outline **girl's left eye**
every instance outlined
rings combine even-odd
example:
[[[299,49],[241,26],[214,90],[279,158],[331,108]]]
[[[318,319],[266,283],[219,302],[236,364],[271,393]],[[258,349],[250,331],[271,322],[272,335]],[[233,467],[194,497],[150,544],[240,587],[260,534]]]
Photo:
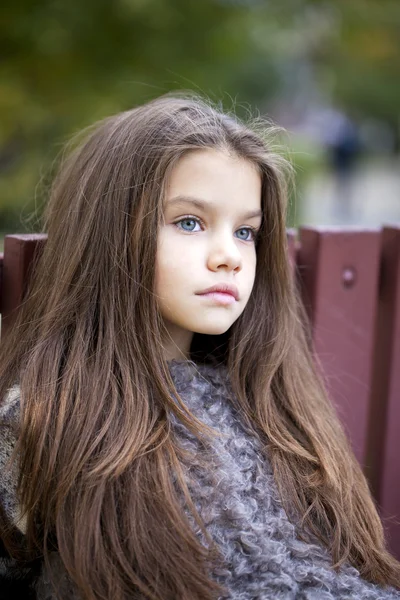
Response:
[[[243,227],[236,231],[244,231],[250,233],[252,237],[250,239],[246,237],[247,238],[239,237],[243,241],[256,241],[257,237],[257,230],[252,227]],[[178,226],[178,224],[184,223],[188,224],[189,223],[197,223],[201,225],[205,225],[200,219],[192,217],[186,217],[174,223],[174,225]],[[200,230],[189,229],[178,227],[179,229],[183,229],[183,231],[193,232],[194,231],[198,231]]]

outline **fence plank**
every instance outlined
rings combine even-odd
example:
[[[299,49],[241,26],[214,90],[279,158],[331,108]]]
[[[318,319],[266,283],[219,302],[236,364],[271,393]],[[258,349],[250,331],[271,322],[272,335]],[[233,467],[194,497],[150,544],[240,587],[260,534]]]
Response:
[[[41,250],[47,237],[45,234],[15,234],[5,236],[4,245],[3,270],[1,296],[2,318],[2,335],[4,335],[12,324],[15,313],[15,309],[21,304],[29,278],[30,268],[33,261]]]
[[[382,233],[379,302],[375,326],[374,362],[371,380],[371,405],[368,452],[369,476],[373,492],[378,504],[388,537],[389,546],[394,555],[400,560],[400,451],[399,442],[400,420],[400,226],[384,228]]]
[[[352,444],[356,457],[364,468],[366,457],[370,375],[373,347],[373,327],[377,304],[376,291],[378,283],[380,230],[364,230],[345,228],[302,227],[300,231],[300,244],[297,263],[303,297],[312,325],[314,347],[328,390]]]
[[[0,315],[2,312],[2,302],[1,304],[2,299],[3,279],[3,262],[4,254],[2,253],[0,253]]]

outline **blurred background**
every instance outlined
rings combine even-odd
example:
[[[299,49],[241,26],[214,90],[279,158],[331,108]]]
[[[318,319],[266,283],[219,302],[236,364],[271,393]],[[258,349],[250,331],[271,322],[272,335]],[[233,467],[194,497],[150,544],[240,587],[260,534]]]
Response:
[[[133,107],[173,89],[194,89],[245,118],[251,113],[268,117],[287,130],[281,141],[296,170],[296,191],[292,193],[287,225],[315,224],[376,226],[400,221],[400,0],[104,0],[3,0],[0,21],[0,234],[37,230],[37,219],[54,170],[55,160],[71,135],[104,116]]]

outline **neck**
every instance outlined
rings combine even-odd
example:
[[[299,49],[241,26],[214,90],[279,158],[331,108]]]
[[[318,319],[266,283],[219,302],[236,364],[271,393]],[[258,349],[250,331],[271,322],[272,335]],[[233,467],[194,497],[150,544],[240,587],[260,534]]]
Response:
[[[190,357],[190,347],[194,333],[177,327],[172,324],[166,323],[167,334],[163,344],[164,356],[167,361],[172,359],[183,360],[188,360]]]

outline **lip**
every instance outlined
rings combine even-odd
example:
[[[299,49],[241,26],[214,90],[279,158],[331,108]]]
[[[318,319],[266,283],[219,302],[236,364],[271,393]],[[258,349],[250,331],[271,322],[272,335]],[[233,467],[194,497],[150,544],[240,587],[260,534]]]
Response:
[[[213,286],[202,291],[197,293],[197,295],[202,295],[214,292],[228,294],[234,297],[237,302],[239,299],[239,294],[238,289],[235,285],[227,284],[217,284]]]

